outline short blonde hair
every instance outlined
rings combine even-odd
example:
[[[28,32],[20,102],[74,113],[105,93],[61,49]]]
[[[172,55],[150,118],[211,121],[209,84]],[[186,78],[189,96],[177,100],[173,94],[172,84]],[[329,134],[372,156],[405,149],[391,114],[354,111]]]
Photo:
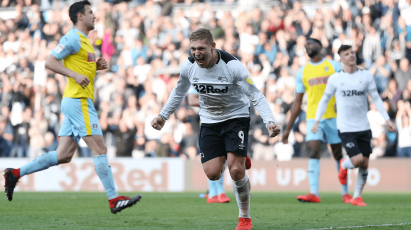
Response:
[[[199,28],[197,29],[191,33],[189,38],[191,42],[192,41],[207,39],[205,40],[210,44],[214,43],[214,39],[213,34],[211,30],[207,28]]]

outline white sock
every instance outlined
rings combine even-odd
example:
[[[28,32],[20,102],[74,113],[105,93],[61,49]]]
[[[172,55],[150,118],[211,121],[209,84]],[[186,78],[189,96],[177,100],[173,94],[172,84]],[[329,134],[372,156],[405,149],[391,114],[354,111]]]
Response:
[[[355,190],[354,195],[354,199],[358,197],[361,197],[362,191],[365,184],[367,180],[368,173],[368,169],[363,169],[359,168],[358,174],[357,177]]]
[[[350,159],[351,158],[346,158],[348,159],[345,159],[343,163],[341,165],[343,169],[351,169],[356,167],[352,164],[352,163]]]
[[[235,188],[235,195],[236,199],[239,209],[239,217],[244,218],[250,218],[250,192],[251,188],[249,178],[247,174],[246,173],[244,178],[237,181],[233,181],[233,184]]]

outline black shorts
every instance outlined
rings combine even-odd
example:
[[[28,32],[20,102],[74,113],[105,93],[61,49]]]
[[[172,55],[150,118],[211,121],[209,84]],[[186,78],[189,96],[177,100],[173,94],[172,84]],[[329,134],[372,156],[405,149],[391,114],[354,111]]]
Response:
[[[361,153],[362,153],[364,157],[368,157],[372,153],[372,149],[371,145],[372,135],[371,130],[366,130],[368,131],[354,132],[346,132],[342,133],[338,131],[339,136],[342,140],[342,144],[346,150],[347,153],[350,158]]]
[[[223,122],[211,124],[201,124],[201,129],[200,133],[199,142],[201,158],[202,164],[214,158],[222,156],[227,156],[227,152],[233,152],[239,155],[246,157],[247,155],[248,135],[250,123],[250,118],[235,118]]]

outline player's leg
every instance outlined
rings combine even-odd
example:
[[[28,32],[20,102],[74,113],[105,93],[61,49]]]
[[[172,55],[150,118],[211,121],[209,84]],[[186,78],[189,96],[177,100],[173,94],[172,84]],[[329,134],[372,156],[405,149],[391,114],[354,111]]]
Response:
[[[30,174],[35,172],[44,170],[52,166],[56,165],[70,162],[73,155],[78,146],[77,144],[70,135],[72,134],[72,124],[67,115],[63,121],[59,134],[60,138],[60,142],[58,147],[56,151],[48,152],[40,156],[31,162],[18,169],[7,168],[4,173],[5,181],[5,192],[10,202],[13,197],[14,189],[18,181],[22,176]]]
[[[83,139],[93,154],[93,160],[96,172],[102,183],[108,198],[111,211],[114,214],[134,205],[141,199],[140,195],[131,198],[124,196],[119,196],[116,190],[114,181],[112,171],[107,159],[107,149],[105,145],[97,113],[94,107],[93,101],[89,98],[80,98],[81,108],[81,113],[76,117],[78,123],[82,124],[83,129],[80,129],[79,134]]]
[[[248,175],[245,172],[245,157],[231,152],[227,153],[227,159],[230,175],[233,181],[235,195],[239,210],[239,223],[236,229],[252,229],[252,224],[250,214],[250,196],[251,186]]]
[[[363,154],[358,154],[363,156],[362,164],[360,161],[354,161],[354,162],[359,168],[357,177],[356,181],[356,185],[354,195],[352,202],[353,205],[360,206],[366,206],[366,202],[365,204],[362,197],[362,193],[365,183],[366,183],[368,174],[369,156],[371,154],[372,150],[370,143],[372,138],[371,131],[364,131],[359,134],[358,139],[357,137],[358,141],[359,148],[362,153]]]
[[[324,130],[327,140],[327,141],[331,146],[332,152],[335,160],[336,160],[337,171],[339,174],[341,166],[340,168],[340,166],[342,158],[342,149],[341,140],[339,136],[335,118],[331,119],[326,119],[324,122]],[[350,194],[349,195],[348,187],[347,183],[341,185],[342,189],[342,198],[343,202],[348,203],[350,203],[352,198]]]
[[[221,203],[226,203],[230,202],[230,198],[229,198],[226,196],[223,183],[224,179],[224,173],[223,173],[218,181],[216,181],[216,185],[218,200]]]
[[[307,144],[307,150],[310,158],[308,168],[308,176],[310,188],[310,193],[306,195],[297,196],[297,200],[301,202],[311,202],[318,203],[320,202],[319,191],[319,185],[320,163],[320,151],[321,141],[324,141],[324,129],[322,120],[319,124],[318,131],[314,134],[311,130],[314,124],[314,120],[307,120],[307,138],[306,136]]]

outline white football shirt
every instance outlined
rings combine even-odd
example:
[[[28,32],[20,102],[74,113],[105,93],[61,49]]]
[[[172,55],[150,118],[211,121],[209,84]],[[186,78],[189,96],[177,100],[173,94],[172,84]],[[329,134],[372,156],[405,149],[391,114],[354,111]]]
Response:
[[[337,127],[340,132],[357,132],[370,130],[370,125],[367,117],[368,107],[367,93],[370,95],[377,109],[381,113],[385,120],[390,119],[384,107],[383,103],[378,93],[373,75],[368,71],[359,69],[354,73],[350,74],[343,71],[335,73],[329,77],[327,85],[317,110],[315,120],[320,120],[331,97],[335,94],[337,109]]]
[[[227,52],[221,50],[217,50],[219,57],[217,63],[212,67],[208,69],[199,67],[193,57],[189,57],[181,66],[180,77],[169,98],[166,104],[161,111],[160,115],[167,118],[177,109],[185,97],[191,85],[199,94],[200,114],[201,123],[217,123],[234,118],[249,117],[250,99],[257,109],[266,125],[271,121],[274,122],[273,115],[265,98],[261,91],[257,89],[250,76],[240,61]]]

